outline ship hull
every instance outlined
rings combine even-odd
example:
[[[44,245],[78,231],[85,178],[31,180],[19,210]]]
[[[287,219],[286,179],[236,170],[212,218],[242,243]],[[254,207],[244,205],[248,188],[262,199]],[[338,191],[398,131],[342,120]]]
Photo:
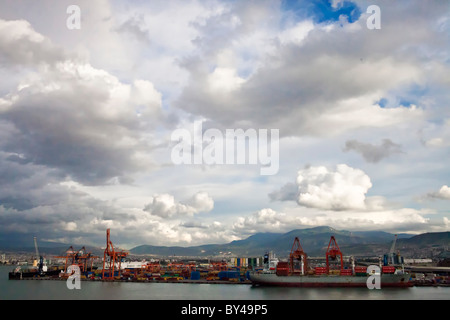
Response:
[[[56,276],[60,274],[61,270],[50,270],[52,271],[48,271],[41,273],[34,271],[35,272],[30,271],[20,272],[9,272],[9,277],[8,275],[9,280],[17,280],[33,278],[39,277],[43,277]]]
[[[296,275],[292,276],[279,276],[275,274],[265,273],[259,273],[253,272],[248,275],[254,285],[273,286],[298,287],[367,287],[367,281],[368,277],[360,276],[323,275],[308,275],[300,276]],[[410,287],[413,285],[409,280],[409,275],[405,274],[381,274],[381,288],[386,287]]]

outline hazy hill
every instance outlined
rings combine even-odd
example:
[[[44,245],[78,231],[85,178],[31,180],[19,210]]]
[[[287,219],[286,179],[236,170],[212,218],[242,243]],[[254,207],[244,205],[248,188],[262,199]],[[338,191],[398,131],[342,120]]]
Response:
[[[272,251],[281,257],[287,257],[291,250],[295,237],[298,237],[303,248],[309,257],[324,257],[331,236],[334,235],[339,246],[344,255],[365,256],[381,256],[389,251],[395,236],[391,233],[380,231],[357,231],[337,230],[327,226],[312,228],[298,229],[285,233],[259,233],[252,235],[245,239],[234,241],[224,244],[210,244],[190,247],[141,245],[129,250],[130,255],[150,255],[158,257],[183,256],[189,257],[238,256],[261,256],[268,251]],[[427,233],[418,235],[398,234],[396,249],[406,258],[433,257],[448,256],[450,244],[450,232],[441,232],[437,233]],[[56,255],[62,255],[71,244],[55,243],[47,243],[41,240],[38,247],[41,253]],[[34,253],[33,241],[28,239],[27,246],[22,246],[22,242],[18,241],[9,250]],[[103,249],[96,247],[88,246],[87,250],[98,256],[103,257]],[[83,246],[73,246],[77,250]]]
[[[394,235],[386,232],[377,231],[369,232],[352,232],[344,230],[337,230],[326,226],[313,228],[292,230],[286,233],[257,233],[245,239],[231,242],[227,244],[222,244],[185,247],[171,247],[142,245],[130,250],[130,254],[141,254],[162,255],[167,256],[174,255],[197,256],[211,256],[225,254],[247,256],[261,256],[267,251],[272,251],[281,256],[288,256],[295,238],[298,237],[305,252],[310,256],[324,256],[331,236],[334,235],[342,251],[346,254],[369,254],[374,251],[387,252],[391,245]],[[412,237],[412,235],[403,234],[397,236],[400,238]]]

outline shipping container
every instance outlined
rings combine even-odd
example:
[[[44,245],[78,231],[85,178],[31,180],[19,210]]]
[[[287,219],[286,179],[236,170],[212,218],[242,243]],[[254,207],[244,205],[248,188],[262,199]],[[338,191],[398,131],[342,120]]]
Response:
[[[332,275],[340,275],[340,270],[329,270],[329,274]]]
[[[316,267],[315,270],[315,274],[318,275],[327,274],[328,272],[326,267]]]
[[[288,276],[289,272],[289,266],[288,262],[278,262],[278,263],[276,267],[276,274],[279,276]]]
[[[218,274],[219,279],[222,280],[236,279],[240,279],[240,271],[220,271]]]
[[[395,273],[395,267],[391,266],[382,266],[382,273]]]
[[[363,266],[356,266],[355,268],[355,272],[365,272],[367,271],[367,267]]]
[[[341,269],[340,274],[340,275],[344,276],[348,276],[353,274],[352,270],[350,269]]]

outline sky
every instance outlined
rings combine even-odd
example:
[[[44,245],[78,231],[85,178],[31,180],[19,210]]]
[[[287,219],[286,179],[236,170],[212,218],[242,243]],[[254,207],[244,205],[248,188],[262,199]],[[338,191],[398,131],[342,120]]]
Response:
[[[371,230],[408,233],[441,232],[450,230],[450,89],[450,4],[446,1],[247,0],[93,1],[0,1],[0,234],[3,240],[37,236],[42,241],[104,246],[106,229],[110,227],[113,243],[128,249],[141,244],[189,246],[231,242],[258,232],[281,232],[324,225],[352,231]],[[244,148],[239,149],[228,132],[253,133]],[[374,4],[380,11],[367,10]],[[264,174],[269,164],[273,170]]]

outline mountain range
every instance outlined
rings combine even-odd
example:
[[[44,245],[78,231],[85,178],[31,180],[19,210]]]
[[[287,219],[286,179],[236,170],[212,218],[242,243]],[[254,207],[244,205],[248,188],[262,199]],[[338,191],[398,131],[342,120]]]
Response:
[[[396,235],[381,231],[360,231],[354,232],[343,230],[337,230],[327,226],[294,230],[286,233],[257,233],[243,240],[239,240],[224,244],[206,245],[187,247],[172,247],[141,245],[130,250],[131,254],[140,255],[173,256],[260,256],[269,250],[281,257],[289,256],[295,237],[299,238],[302,248],[310,257],[315,256],[321,257],[325,255],[331,236],[335,236],[337,243],[344,255],[375,256],[383,255],[389,251]],[[440,248],[444,251],[450,246],[450,232],[442,232],[438,233],[427,233],[419,235],[405,234],[397,234],[396,249],[402,249],[409,252],[413,250],[418,254],[423,255],[429,247]]]
[[[185,247],[179,246],[165,246],[141,245],[128,250],[131,256],[180,257],[210,257],[225,256],[258,257],[271,250],[279,257],[287,257],[291,250],[295,237],[299,238],[302,247],[309,257],[324,257],[331,237],[335,236],[337,243],[344,255],[365,256],[380,256],[390,251],[395,235],[391,233],[380,231],[353,231],[339,230],[326,226],[303,229],[298,229],[285,233],[257,233],[245,239],[233,241],[225,244],[211,244]],[[449,255],[450,239],[450,232],[439,232],[416,235],[403,233],[397,234],[396,248],[405,258],[433,257]],[[62,255],[71,244],[39,242],[39,251],[47,254]],[[103,249],[98,247],[86,246],[87,251],[99,256],[103,256]],[[34,252],[34,247],[30,246],[9,248],[10,250]],[[74,249],[79,249],[83,245],[74,245]],[[0,246],[4,250],[5,246]]]

